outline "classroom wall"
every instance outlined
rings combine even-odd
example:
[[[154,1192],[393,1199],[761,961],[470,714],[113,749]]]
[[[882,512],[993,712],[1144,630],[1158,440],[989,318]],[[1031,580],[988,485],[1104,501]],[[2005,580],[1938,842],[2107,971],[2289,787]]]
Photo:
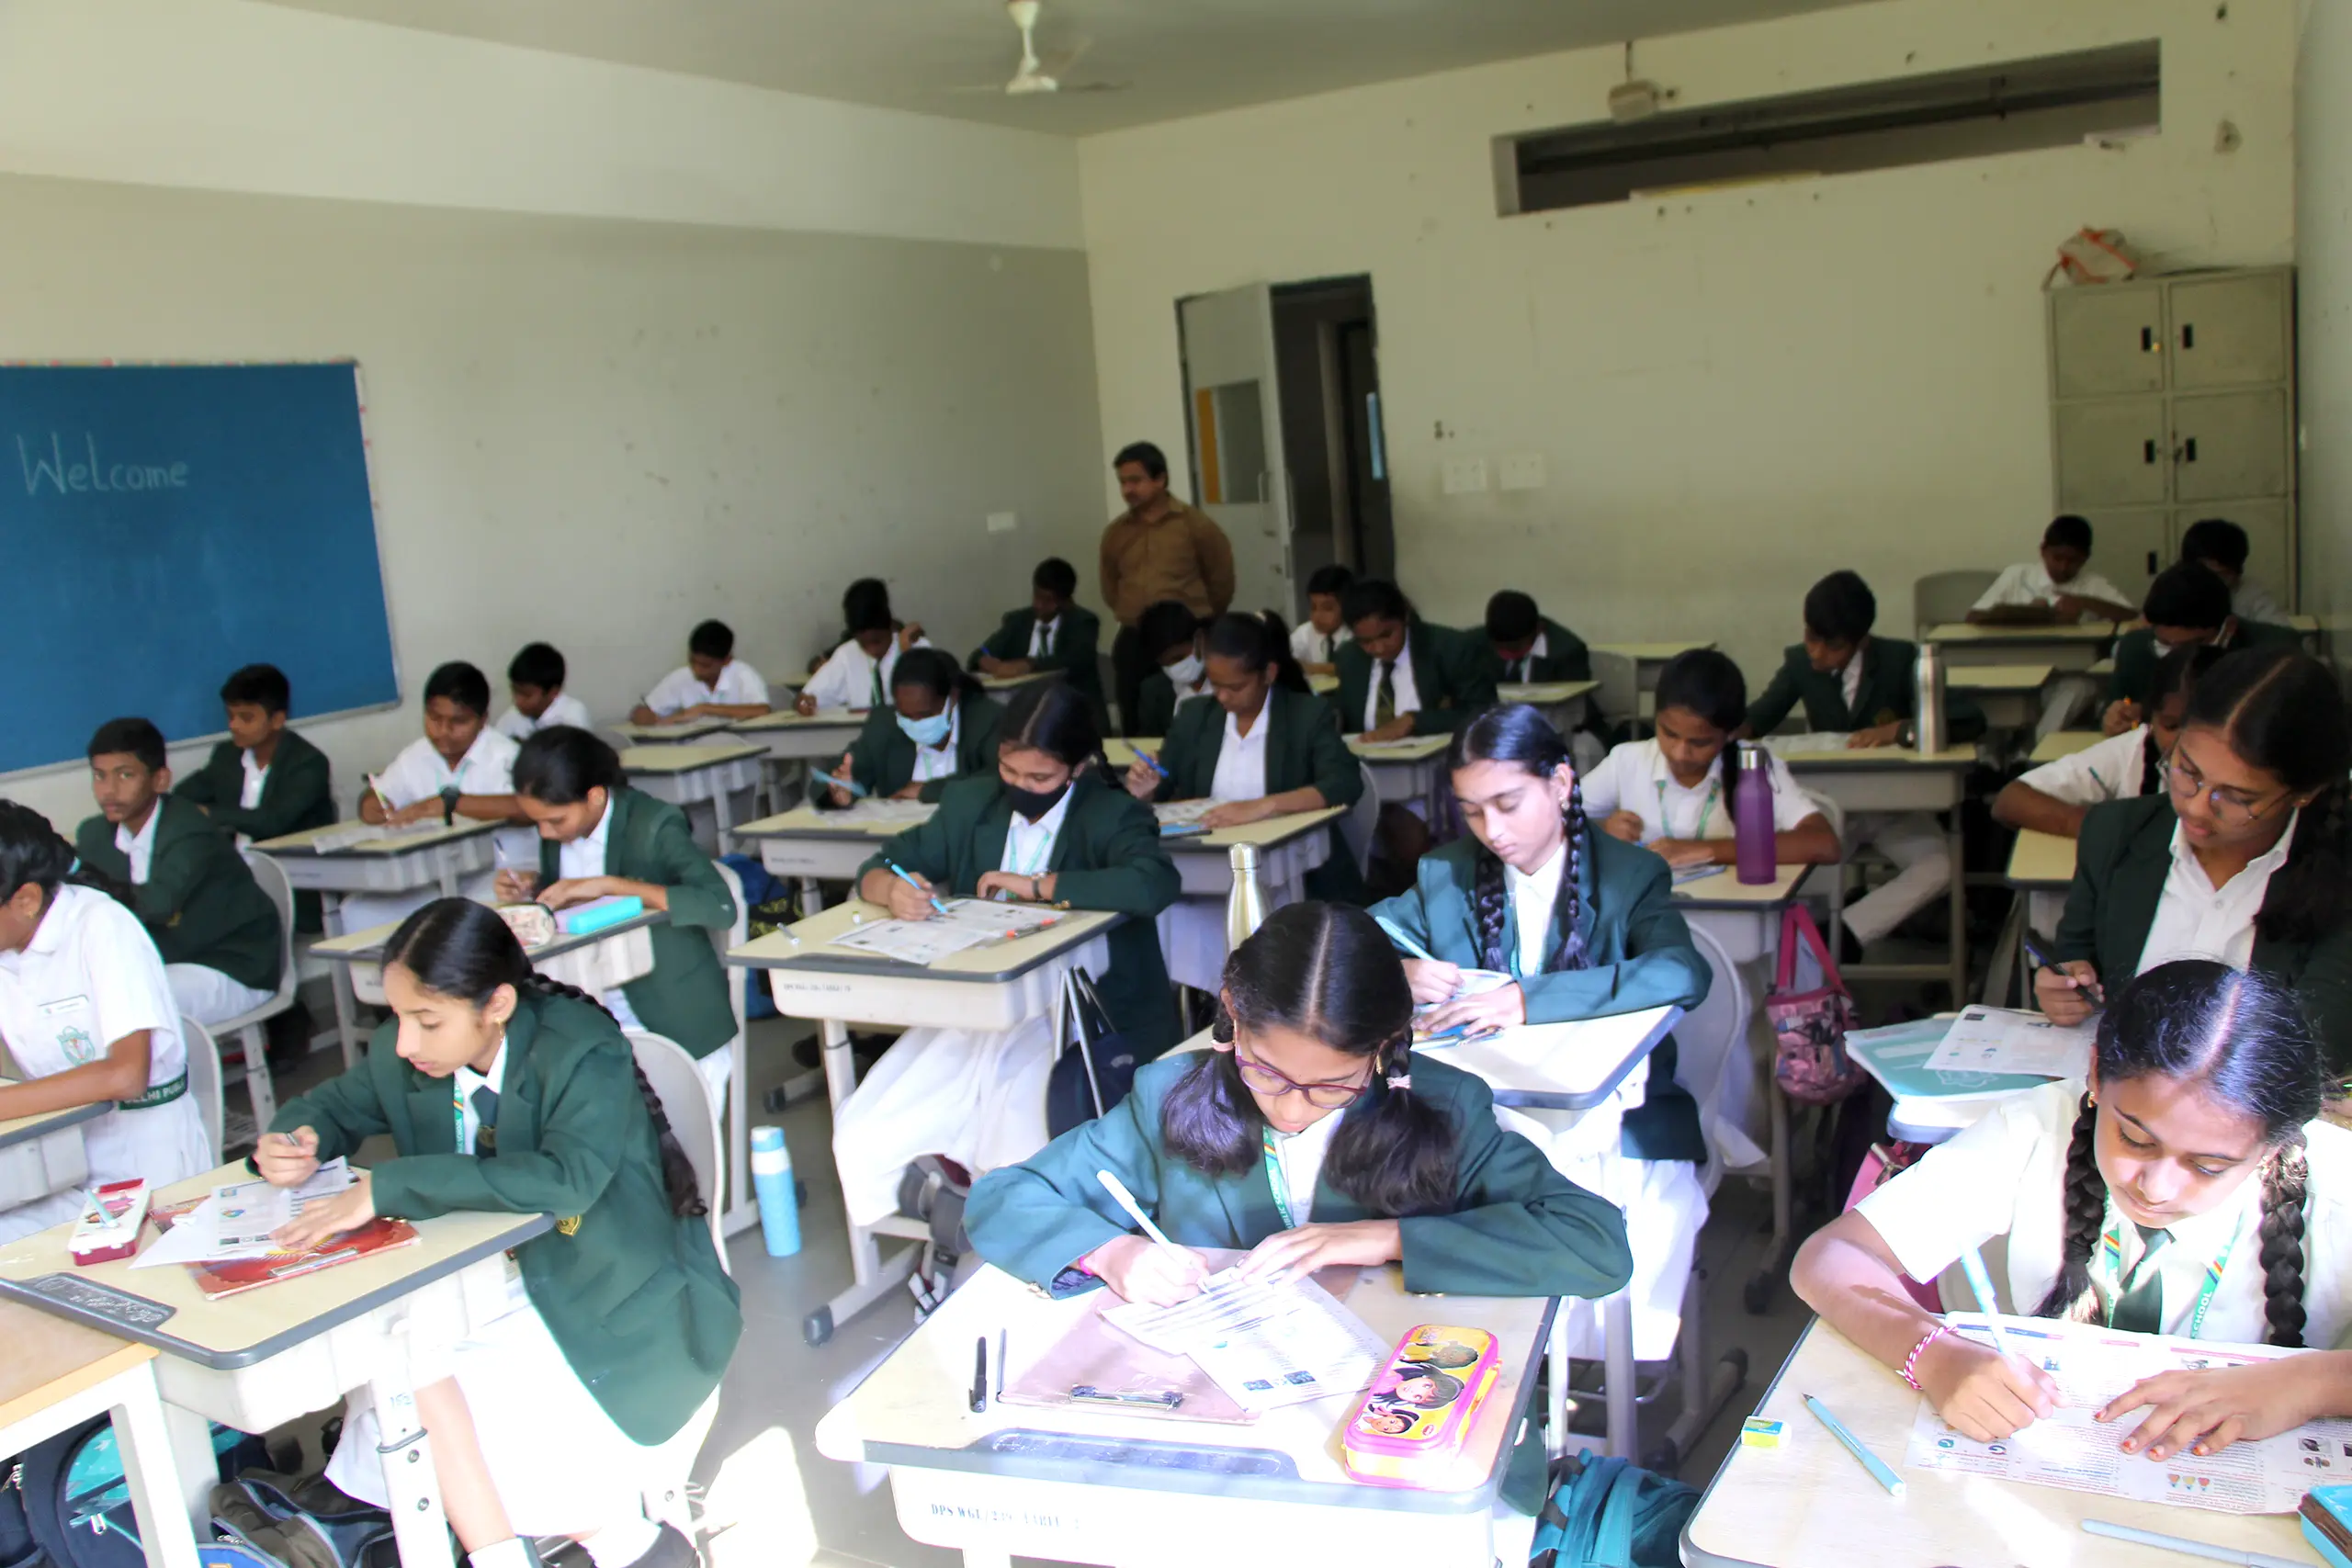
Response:
[[[711,614],[735,626],[741,653],[773,679],[797,672],[839,626],[840,590],[855,575],[887,574],[899,609],[960,654],[1026,594],[1035,559],[1064,552],[1091,578],[1102,472],[1083,254],[1076,249],[1076,159],[1069,144],[217,0],[0,0],[0,360],[357,358],[364,370],[380,541],[406,705],[310,728],[331,755],[347,810],[359,777],[420,732],[413,694],[440,660],[473,660],[498,687],[515,647],[544,637],[567,651],[574,689],[599,716],[616,715],[682,658],[688,626]],[[72,767],[0,779],[0,790],[69,825],[90,810],[85,774]],[[110,69],[134,84],[100,112],[46,79],[23,51],[36,42],[49,70],[101,96]],[[19,655],[18,680],[70,649]],[[1014,513],[1013,532],[989,533],[989,513]],[[76,33],[83,9],[108,25]]]
[[[1889,630],[1908,626],[1910,581],[1927,571],[2025,558],[2052,511],[2041,283],[2060,239],[2086,222],[2116,228],[2165,266],[2286,262],[2293,256],[2294,0],[1895,1],[1640,43],[1640,71],[1679,90],[1685,107],[2160,36],[2165,45],[2165,133],[2110,152],[2080,147],[1510,219],[1497,218],[1491,137],[1596,118],[1624,62],[1616,46],[1515,62],[1087,139],[1080,154],[1104,438],[1185,446],[1174,300],[1225,287],[1368,272],[1374,279],[1401,576],[1433,618],[1475,621],[1493,588],[1522,584],[1589,639],[1712,635],[1758,678],[1795,633],[1804,588],[1832,567],[1856,567],[1877,585]],[[1441,464],[1453,457],[1544,457],[1549,486],[1529,492],[1442,495]],[[2225,117],[2243,138],[2234,153],[2214,150]]]
[[[2340,0],[2321,0],[2305,6],[2297,76],[2297,257],[2299,265],[2301,476],[2302,609],[2320,617],[2339,666],[2352,654],[2344,631],[2352,615],[2352,457],[2345,439],[2352,425],[2352,10]]]

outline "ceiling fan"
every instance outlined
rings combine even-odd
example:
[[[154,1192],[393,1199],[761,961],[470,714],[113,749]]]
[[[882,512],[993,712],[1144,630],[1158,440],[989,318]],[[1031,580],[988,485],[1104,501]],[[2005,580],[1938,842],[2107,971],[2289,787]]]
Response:
[[[956,87],[954,91],[996,93],[1012,96],[1123,90],[1128,84],[1109,82],[1069,83],[1063,79],[1091,46],[1091,39],[1080,38],[1072,47],[1050,58],[1039,56],[1035,38],[1043,0],[1007,0],[1006,11],[1022,37],[1022,56],[1014,75],[1005,84]]]

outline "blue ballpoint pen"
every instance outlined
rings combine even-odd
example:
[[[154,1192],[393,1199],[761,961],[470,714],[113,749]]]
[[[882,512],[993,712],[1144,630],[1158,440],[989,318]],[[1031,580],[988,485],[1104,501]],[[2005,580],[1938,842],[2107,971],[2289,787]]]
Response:
[[[908,885],[927,895],[934,910],[943,916],[948,913],[945,906],[935,894],[931,893],[908,872],[893,862],[886,861],[885,865],[891,873]]]
[[[1438,962],[1432,955],[1388,919],[1376,916],[1375,920],[1395,945],[1401,949],[1409,956],[1424,962]]]

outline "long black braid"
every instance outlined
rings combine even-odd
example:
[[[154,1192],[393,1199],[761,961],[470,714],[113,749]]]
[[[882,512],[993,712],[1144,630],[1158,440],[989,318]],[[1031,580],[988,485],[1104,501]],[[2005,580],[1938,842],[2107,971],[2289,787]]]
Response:
[[[1549,783],[1562,768],[1571,769],[1571,793],[1562,813],[1566,857],[1553,911],[1553,923],[1562,933],[1560,944],[1544,962],[1544,973],[1579,970],[1591,966],[1581,928],[1580,874],[1589,833],[1579,781],[1574,775],[1570,752],[1557,731],[1537,709],[1522,705],[1505,705],[1485,710],[1456,734],[1447,760],[1450,773],[1478,761],[1510,762],[1539,781]],[[1476,852],[1472,909],[1477,924],[1481,966],[1507,974],[1513,969],[1507,936],[1509,900],[1504,863],[1482,844]]]
[[[702,1217],[709,1213],[692,1163],[676,1136],[661,1100],[632,1052],[632,1068],[636,1084],[655,1131],[666,1193],[673,1213],[680,1217]],[[562,997],[585,1003],[612,1017],[600,998],[583,989],[554,979],[534,970],[520,987],[540,997]]]
[[[2071,1136],[2062,1190],[2064,1213],[2060,1271],[2049,1292],[2031,1315],[2091,1323],[2098,1318],[2098,1306],[2090,1279],[2090,1260],[2101,1236],[2108,1189],[2096,1159],[2097,1109],[2087,1092],[2082,1098]]]

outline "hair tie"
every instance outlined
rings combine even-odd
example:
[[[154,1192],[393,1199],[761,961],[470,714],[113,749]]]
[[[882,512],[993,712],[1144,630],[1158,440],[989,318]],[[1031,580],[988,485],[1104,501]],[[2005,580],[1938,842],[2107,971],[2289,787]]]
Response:
[[[1386,1080],[1387,1087],[1392,1090],[1408,1090],[1412,1085],[1409,1074],[1388,1077]]]
[[[67,873],[69,876],[78,874],[82,872],[82,862],[77,853],[72,860]]]

